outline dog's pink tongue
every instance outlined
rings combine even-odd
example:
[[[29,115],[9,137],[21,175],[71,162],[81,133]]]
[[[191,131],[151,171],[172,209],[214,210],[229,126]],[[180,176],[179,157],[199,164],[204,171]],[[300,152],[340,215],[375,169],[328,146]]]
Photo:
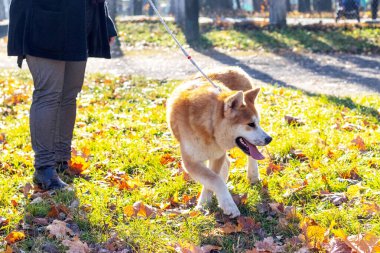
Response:
[[[251,157],[252,157],[256,160],[262,160],[266,158],[261,154],[256,146],[249,143],[248,144],[249,150]]]

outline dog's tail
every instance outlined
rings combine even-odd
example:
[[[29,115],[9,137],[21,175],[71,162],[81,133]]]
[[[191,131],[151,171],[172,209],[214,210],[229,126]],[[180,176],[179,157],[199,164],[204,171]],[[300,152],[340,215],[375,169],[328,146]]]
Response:
[[[239,90],[246,91],[254,88],[253,81],[251,77],[243,70],[239,67],[222,67],[224,68],[219,68],[215,69],[207,70],[205,72],[211,80],[219,81],[220,82],[227,87],[232,90]],[[197,76],[198,78],[202,78],[201,76]]]

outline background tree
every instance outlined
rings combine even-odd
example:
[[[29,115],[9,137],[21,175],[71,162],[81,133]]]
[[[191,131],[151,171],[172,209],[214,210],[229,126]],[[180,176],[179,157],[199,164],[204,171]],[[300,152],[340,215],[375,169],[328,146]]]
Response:
[[[236,5],[238,10],[241,10],[241,4],[240,0],[236,0]]]
[[[233,1],[235,0],[200,0],[200,3],[202,7],[207,13],[224,12],[233,10]]]
[[[151,5],[150,5],[148,0],[149,7],[148,14],[149,16],[153,16],[155,14],[153,9]],[[154,3],[157,8],[158,8],[158,0],[152,0],[153,4]]]
[[[286,0],[269,0],[270,21],[270,23],[271,26],[281,27],[286,26],[286,22],[287,8]]]
[[[143,5],[143,0],[133,0],[133,15],[142,15]],[[112,1],[110,2],[112,2],[116,1],[114,0]]]
[[[310,0],[299,0],[298,5],[298,11],[301,12],[305,13],[306,12],[310,12],[311,10],[311,4]]]
[[[254,11],[259,12],[267,10],[267,3],[266,5],[267,1],[265,0],[252,0]]]
[[[332,0],[314,0],[313,3],[314,10],[320,12],[324,11],[328,12],[332,11]]]
[[[372,0],[371,6],[372,18],[374,20],[378,19],[377,18],[378,10],[379,1],[377,0]]]
[[[6,15],[5,10],[6,12],[5,5],[5,1],[1,0],[0,1],[0,20],[7,18],[6,17]]]
[[[174,8],[175,15],[175,19],[177,23],[182,29],[184,32],[187,42],[191,45],[195,43],[199,40],[200,35],[199,30],[199,0],[176,0]]]

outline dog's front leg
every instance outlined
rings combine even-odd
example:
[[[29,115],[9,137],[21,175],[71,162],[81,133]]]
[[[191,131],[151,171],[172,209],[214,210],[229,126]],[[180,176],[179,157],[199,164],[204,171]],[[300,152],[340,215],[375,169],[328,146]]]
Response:
[[[228,176],[229,163],[228,159],[226,155],[223,155],[221,158],[217,159],[213,159],[209,161],[209,168],[221,177],[224,181],[225,182],[227,182]],[[201,208],[205,205],[209,204],[211,202],[213,193],[212,191],[203,186],[198,202],[197,208]]]
[[[247,175],[248,179],[249,180],[251,184],[253,184],[257,183],[260,179],[258,168],[258,164],[257,160],[253,159],[252,157],[248,157]]]
[[[240,215],[240,213],[230,194],[226,185],[223,179],[216,173],[208,168],[201,162],[192,161],[190,156],[183,155],[183,161],[186,169],[189,173],[192,178],[197,181],[201,183],[204,187],[204,189],[214,192],[217,198],[219,205],[223,211],[225,215],[229,215],[232,217],[236,217]],[[225,162],[223,158],[221,165]]]

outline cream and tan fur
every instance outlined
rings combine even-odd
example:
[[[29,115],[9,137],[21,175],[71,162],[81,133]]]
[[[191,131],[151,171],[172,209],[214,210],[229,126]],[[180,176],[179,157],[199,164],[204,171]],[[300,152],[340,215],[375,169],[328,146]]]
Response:
[[[226,183],[228,177],[229,161],[225,152],[236,146],[236,138],[241,136],[254,145],[261,146],[268,144],[271,139],[259,126],[259,115],[255,107],[255,100],[259,92],[259,88],[254,89],[250,78],[242,69],[235,67],[207,71],[208,76],[223,90],[219,93],[205,78],[197,76],[177,87],[169,99],[167,106],[167,118],[171,131],[180,144],[181,153],[184,167],[191,177],[203,185],[202,193],[198,202],[198,208],[210,202],[214,192],[218,202],[224,213],[233,217],[239,216],[240,213],[229,192]],[[258,166],[256,160],[249,156],[248,165],[248,178],[253,184],[259,180]],[[251,127],[247,124],[254,124],[256,127]]]

